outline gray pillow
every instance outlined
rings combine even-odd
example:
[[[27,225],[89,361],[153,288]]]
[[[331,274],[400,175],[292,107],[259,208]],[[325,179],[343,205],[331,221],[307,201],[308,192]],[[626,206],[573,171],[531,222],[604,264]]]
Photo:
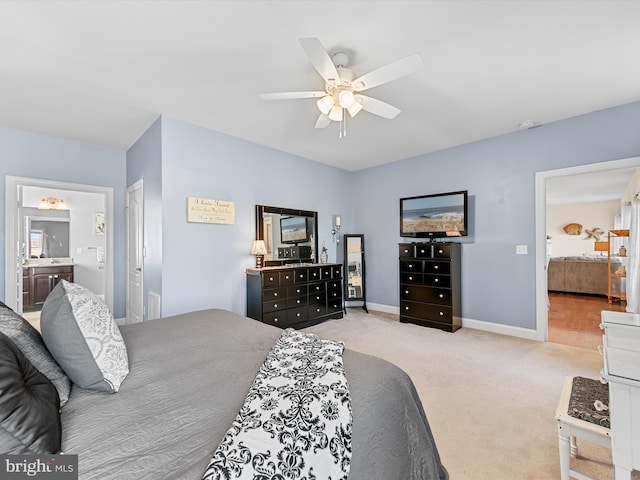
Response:
[[[25,319],[0,301],[0,332],[4,334],[12,340],[15,345],[25,356],[37,370],[48,378],[55,387],[58,393],[60,400],[60,405],[63,406],[67,401],[69,397],[71,386],[70,380],[51,354],[47,348],[40,333]]]
[[[44,342],[53,356],[74,384],[82,388],[112,393],[116,392],[129,371],[126,347],[117,325],[106,304],[88,289],[80,285],[61,280],[47,298],[41,312],[40,325]]]
[[[61,423],[59,411],[60,406],[58,393],[52,383],[36,369],[17,346],[5,335],[0,332],[0,455],[11,455],[55,453],[60,452],[61,440]]]

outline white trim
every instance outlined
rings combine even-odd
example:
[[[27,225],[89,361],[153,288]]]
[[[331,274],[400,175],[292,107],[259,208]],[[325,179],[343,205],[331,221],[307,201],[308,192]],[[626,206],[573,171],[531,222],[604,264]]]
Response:
[[[596,163],[539,172],[535,173],[535,250],[536,256],[535,260],[536,308],[536,339],[542,341],[548,341],[548,297],[547,293],[546,254],[546,180],[550,178],[617,169],[640,167],[640,157],[629,158]]]
[[[131,193],[139,189],[142,206],[142,213],[138,227],[141,231],[142,243],[141,247],[143,248],[141,265],[140,280],[140,303],[141,307],[140,316],[140,321],[145,321],[145,315],[144,280],[144,248],[143,246],[145,241],[144,236],[144,184],[143,179],[140,179],[127,188],[126,193],[126,216],[125,220],[126,224],[125,234],[126,250],[126,304],[125,323],[130,323],[130,304],[131,300],[130,295],[130,274],[131,270],[130,245],[130,212],[129,205]]]
[[[470,328],[489,332],[499,334],[522,338],[530,340],[537,340],[536,335],[536,331],[531,329],[489,322],[478,320],[462,318],[462,328]]]
[[[105,302],[112,312],[113,310],[114,280],[114,232],[115,228],[114,213],[114,188],[24,177],[20,177],[7,175],[5,183],[5,300],[7,305],[17,311],[22,312],[22,304],[17,305],[17,286],[15,279],[16,272],[13,267],[17,264],[18,220],[17,211],[18,201],[17,194],[18,186],[31,186],[100,194],[105,195],[105,218],[108,226],[106,242],[105,285]]]
[[[475,329],[484,331],[532,340],[536,340],[536,331],[519,327],[512,326],[483,321],[466,318],[462,318],[462,327]],[[392,314],[399,315],[399,307],[389,306],[390,305],[368,303],[369,310]]]

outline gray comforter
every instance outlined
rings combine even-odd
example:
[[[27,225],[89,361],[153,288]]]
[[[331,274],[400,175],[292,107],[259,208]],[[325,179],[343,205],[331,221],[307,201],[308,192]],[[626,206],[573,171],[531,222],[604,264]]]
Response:
[[[80,480],[139,479],[200,479],[209,460],[240,408],[259,368],[282,331],[278,329],[224,310],[207,310],[121,327],[121,331],[128,349],[130,372],[116,395],[73,388],[68,402],[62,409],[63,435],[63,452],[78,455]],[[447,473],[442,465],[423,409],[412,382],[402,370],[381,359],[345,350],[344,365],[351,393],[353,412],[352,464],[349,480],[447,479]]]

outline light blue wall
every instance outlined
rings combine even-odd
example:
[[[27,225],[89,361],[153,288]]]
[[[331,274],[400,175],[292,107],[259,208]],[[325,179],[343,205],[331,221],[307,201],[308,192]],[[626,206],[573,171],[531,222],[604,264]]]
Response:
[[[158,118],[152,125],[127,152],[127,188],[142,179],[143,185],[144,219],[143,232],[145,252],[143,272],[144,276],[143,287],[144,319],[148,319],[148,293],[153,292],[162,295],[162,268],[163,264],[162,237],[162,119]]]
[[[317,211],[319,215],[319,244],[325,241],[330,249],[330,261],[335,261],[336,253],[330,237],[331,215],[342,212],[350,202],[348,187],[351,175],[347,172],[166,117],[162,117],[162,236],[163,240],[162,301],[163,317],[196,309],[215,307],[228,309],[241,314],[246,314],[245,268],[255,266],[255,258],[249,254],[255,235],[255,205],[259,204]],[[198,197],[235,202],[235,225],[187,223],[187,197]]]
[[[535,330],[535,272],[534,191],[535,173],[539,171],[640,156],[640,102],[605,110],[494,138],[357,172],[354,176],[352,206],[356,210],[355,225],[365,234],[367,249],[367,294],[369,302],[398,307],[398,275],[397,244],[403,240],[399,235],[399,197],[468,189],[471,202],[471,236],[463,241],[462,283],[463,317]],[[518,243],[528,245],[529,255],[515,255],[515,247]]]
[[[124,201],[126,172],[125,171],[125,153],[120,151],[4,128],[0,128],[0,223],[0,269],[4,272],[6,267],[4,255],[5,249],[5,177],[9,175],[114,188],[115,223],[114,227],[114,316],[123,318],[126,292],[125,285],[125,258]],[[5,287],[4,274],[0,276],[0,296],[4,299]]]

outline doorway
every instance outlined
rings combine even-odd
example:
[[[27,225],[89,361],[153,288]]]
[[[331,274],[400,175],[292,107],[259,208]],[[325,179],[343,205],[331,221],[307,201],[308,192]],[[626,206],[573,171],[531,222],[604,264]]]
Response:
[[[536,339],[543,341],[548,341],[549,331],[548,311],[549,307],[549,301],[547,279],[547,268],[548,254],[546,217],[547,199],[547,180],[552,179],[557,179],[561,177],[569,178],[574,175],[601,173],[614,170],[634,168],[640,168],[640,157],[630,158],[547,171],[537,172],[535,178],[535,205],[536,271]]]
[[[29,261],[37,263],[71,262],[74,268],[74,282],[82,284],[104,298],[108,307],[113,311],[113,258],[114,246],[113,223],[113,192],[112,188],[20,177],[6,176],[5,283],[5,298],[7,305],[20,314],[24,309],[24,287],[23,268]],[[40,199],[63,199],[68,208],[70,236],[68,257],[58,258],[51,257],[37,258],[28,258],[36,255],[27,249],[28,241],[27,222],[25,212],[37,210],[38,206],[34,206]]]

